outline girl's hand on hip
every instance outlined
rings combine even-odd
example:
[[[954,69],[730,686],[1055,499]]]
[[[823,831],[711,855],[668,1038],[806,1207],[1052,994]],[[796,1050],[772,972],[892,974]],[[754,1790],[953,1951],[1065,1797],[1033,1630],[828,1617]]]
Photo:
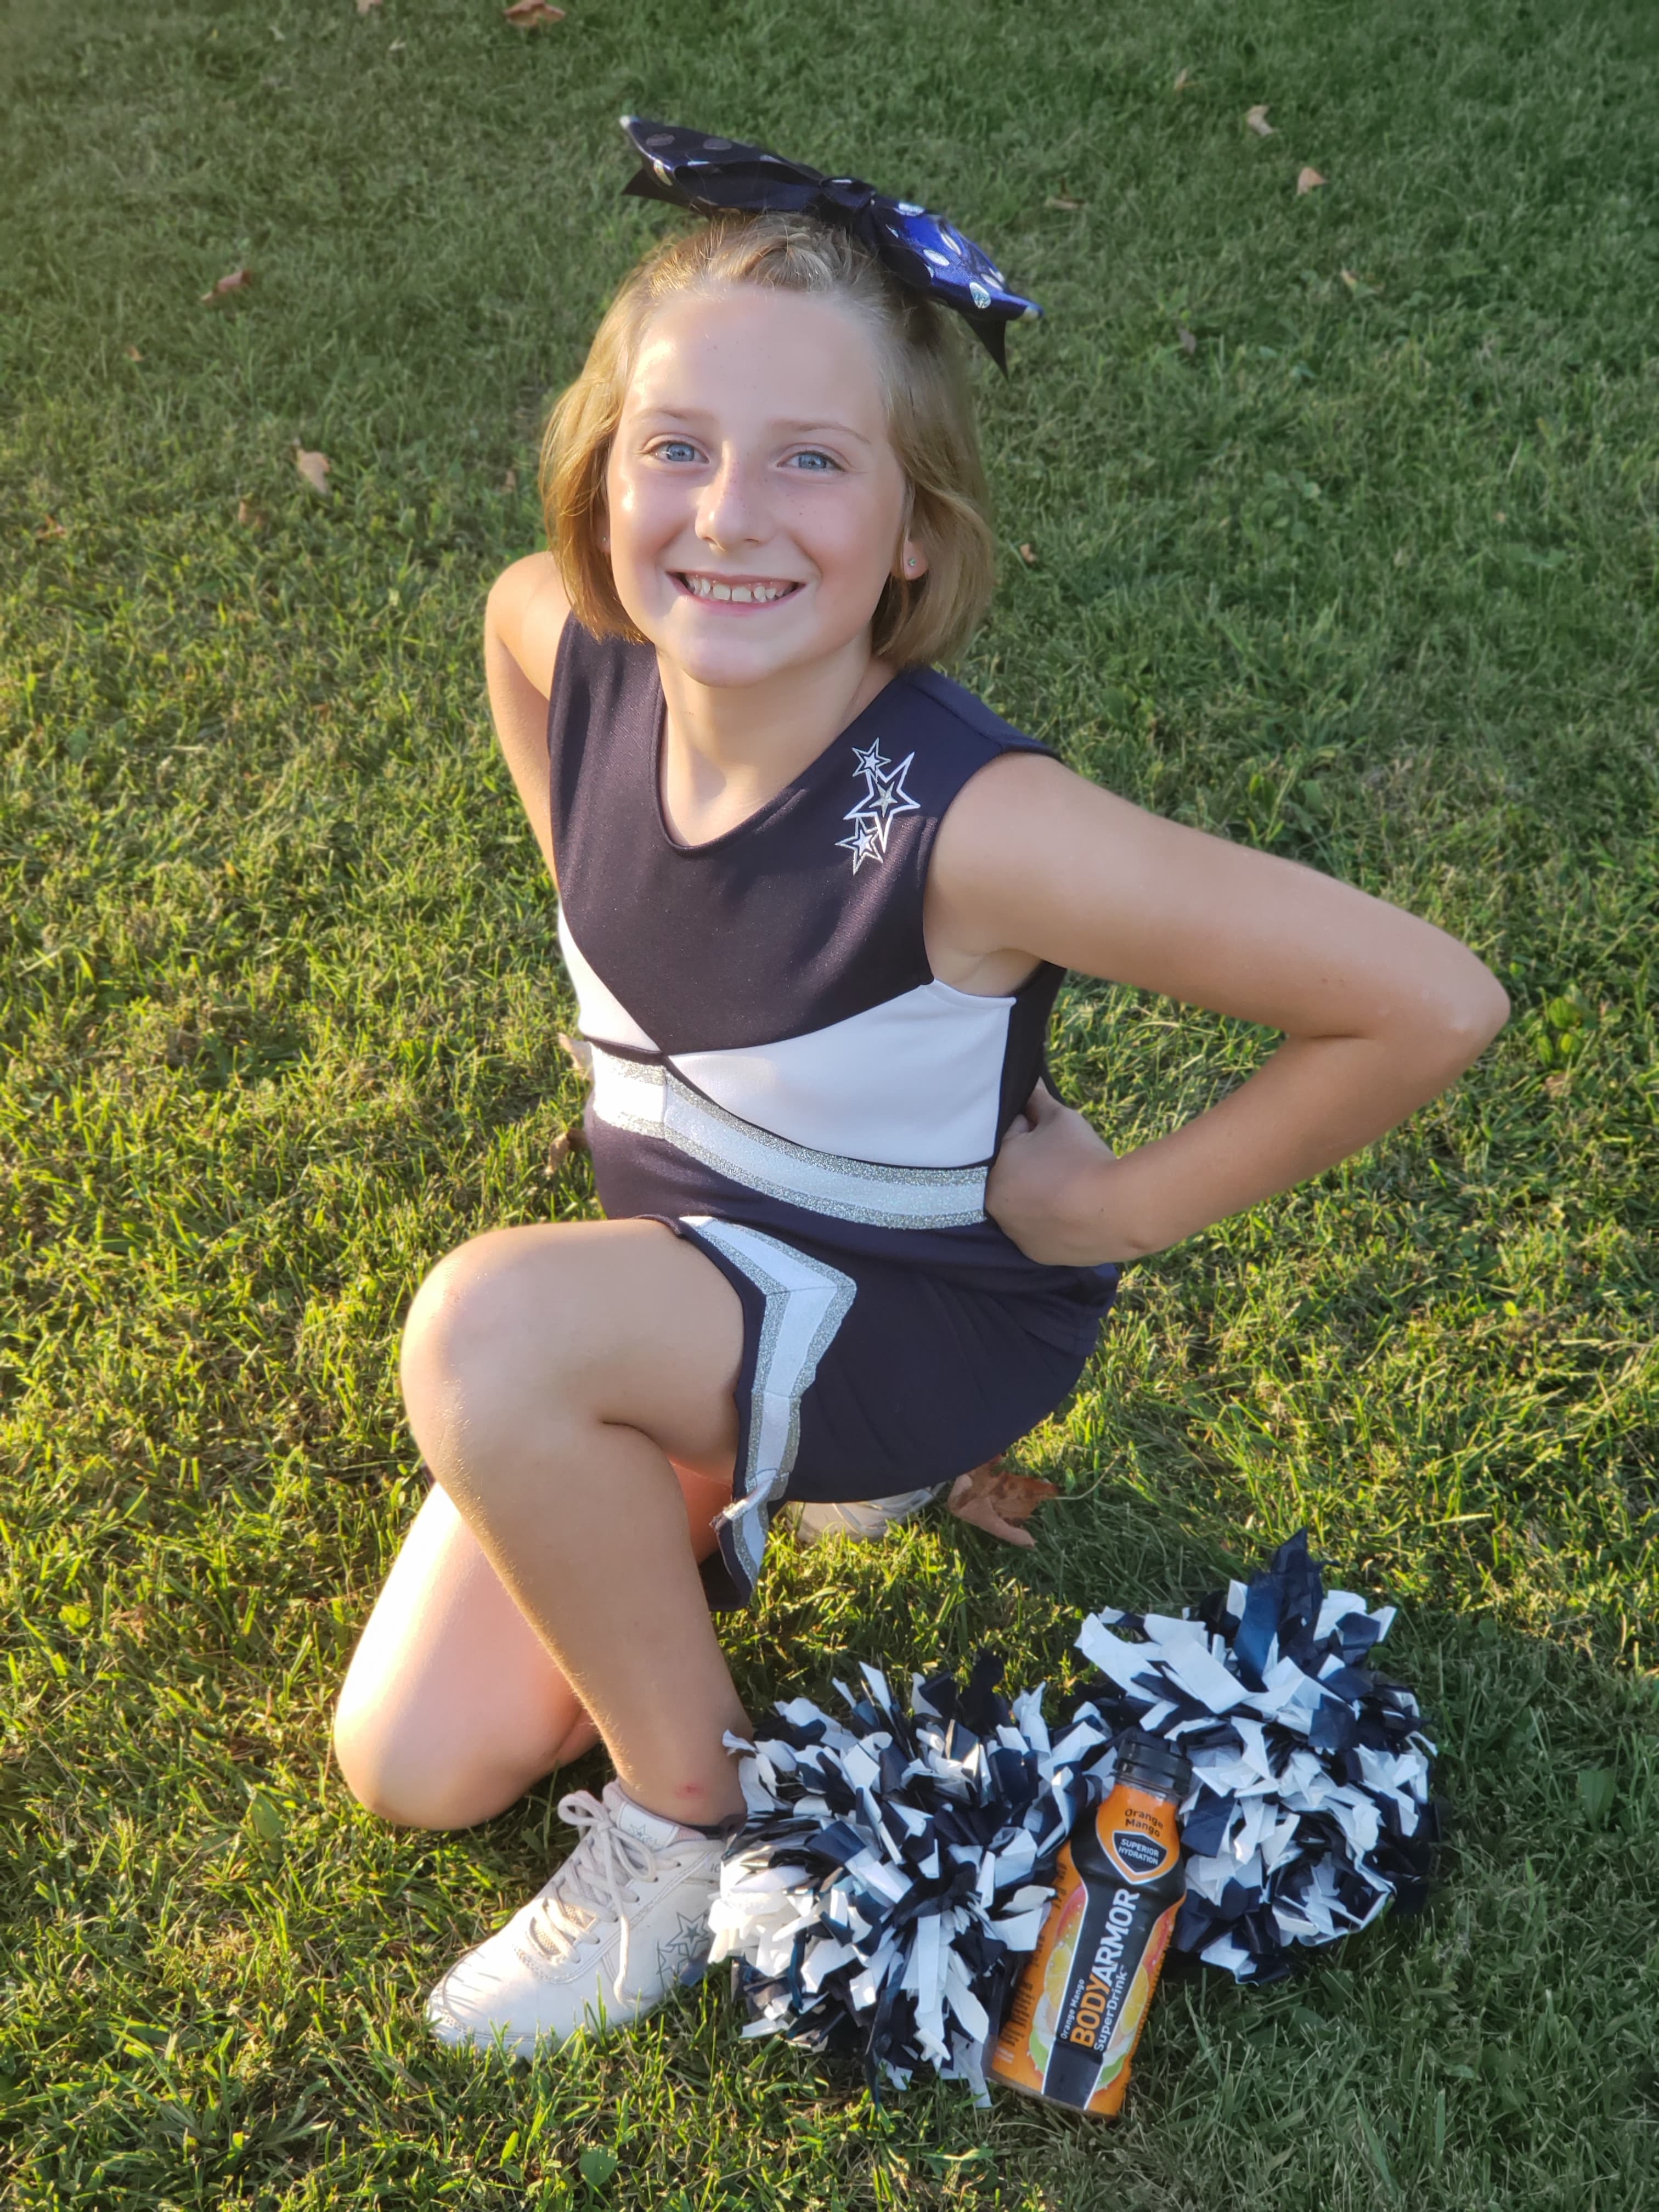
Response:
[[[1116,1158],[1079,1111],[1065,1105],[1040,1083],[1003,1141],[987,1180],[986,1212],[1026,1256],[1042,1264],[1091,1266],[1130,1254],[1114,1252],[1105,1180]]]

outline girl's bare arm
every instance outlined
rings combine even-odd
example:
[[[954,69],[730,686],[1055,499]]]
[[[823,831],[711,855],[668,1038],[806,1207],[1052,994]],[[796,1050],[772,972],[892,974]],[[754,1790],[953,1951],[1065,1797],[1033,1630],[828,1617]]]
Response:
[[[492,587],[485,610],[484,659],[492,714],[501,747],[550,872],[556,875],[551,836],[546,732],[549,703],[559,641],[568,609],[552,555],[544,552],[523,558],[504,571]]]
[[[1285,1042],[1254,1075],[1206,1113],[1121,1159],[1112,1158],[1080,1116],[1043,1097],[1030,1108],[1032,1127],[1010,1133],[990,1176],[987,1209],[1020,1247],[1039,1261],[1082,1265],[1144,1256],[1305,1179],[1370,1143],[1451,1083],[1504,1024],[1509,1000],[1489,969],[1465,947],[1431,925],[1316,872],[1147,814],[1045,758],[1006,755],[969,782],[941,824],[928,887],[928,944],[1004,975],[1012,950],[1282,1031]]]

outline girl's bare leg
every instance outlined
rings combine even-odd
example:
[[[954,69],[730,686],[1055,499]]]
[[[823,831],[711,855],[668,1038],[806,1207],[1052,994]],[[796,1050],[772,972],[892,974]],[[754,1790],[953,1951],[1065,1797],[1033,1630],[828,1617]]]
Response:
[[[516,1228],[479,1237],[441,1262],[416,1296],[405,1329],[402,1377],[411,1425],[425,1459],[576,1700],[593,1716],[628,1793],[649,1809],[678,1820],[710,1824],[741,1810],[741,1795],[721,1735],[745,1724],[705,1605],[676,1468],[728,1486],[737,1429],[732,1389],[741,1355],[741,1310],[732,1289],[706,1256],[655,1223],[626,1222]],[[470,1578],[464,1553],[453,1556],[439,1582],[464,1611]],[[565,1711],[555,1698],[541,1708],[544,1750]]]
[[[402,1825],[460,1828],[495,1816],[552,1769],[576,1759],[599,1741],[598,1729],[441,1488],[434,1486],[404,1539],[351,1659],[336,1710],[333,1741],[343,1778],[366,1808]],[[712,1521],[729,1499],[730,1486],[678,1468],[694,1557],[701,1560],[715,1547]]]

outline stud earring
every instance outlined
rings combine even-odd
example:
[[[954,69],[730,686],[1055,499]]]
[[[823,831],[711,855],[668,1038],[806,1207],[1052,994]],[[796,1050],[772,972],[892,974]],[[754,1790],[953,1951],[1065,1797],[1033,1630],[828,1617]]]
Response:
[[[912,555],[907,557],[906,566],[908,570],[914,572],[917,566],[917,560],[915,556]]]

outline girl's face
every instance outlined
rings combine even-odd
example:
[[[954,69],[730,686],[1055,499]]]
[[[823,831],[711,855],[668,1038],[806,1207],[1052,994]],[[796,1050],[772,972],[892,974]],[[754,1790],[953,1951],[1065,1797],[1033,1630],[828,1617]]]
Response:
[[[833,301],[747,285],[670,301],[656,313],[641,343],[607,465],[608,543],[617,594],[631,621],[685,675],[710,688],[744,688],[829,659],[865,634],[890,574],[920,578],[925,566],[920,548],[903,540],[908,486],[890,436],[875,343],[854,314]]]

